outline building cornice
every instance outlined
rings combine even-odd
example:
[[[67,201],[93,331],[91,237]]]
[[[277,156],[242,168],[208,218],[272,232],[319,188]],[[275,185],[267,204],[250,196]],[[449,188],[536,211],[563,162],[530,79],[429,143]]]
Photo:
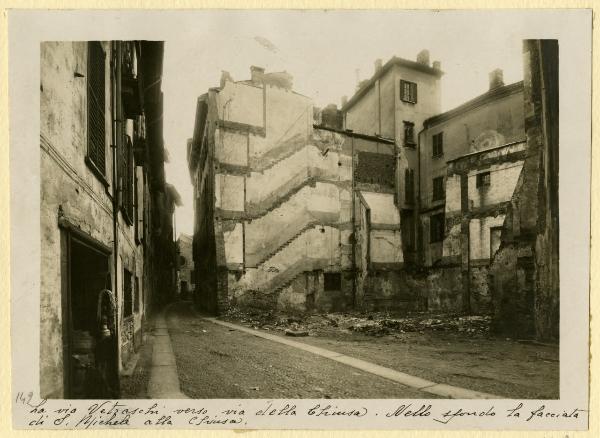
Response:
[[[473,99],[472,99],[457,107],[448,111],[426,119],[423,123],[425,129],[429,128],[437,124],[441,123],[491,102],[517,93],[523,91],[523,81],[522,81],[493,89]]]

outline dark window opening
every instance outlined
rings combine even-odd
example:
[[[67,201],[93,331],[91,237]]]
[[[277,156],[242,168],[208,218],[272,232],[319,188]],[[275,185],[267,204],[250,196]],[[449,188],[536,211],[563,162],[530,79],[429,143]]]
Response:
[[[434,178],[433,179],[433,199],[434,201],[441,200],[445,199],[445,196],[444,177],[442,176]]]
[[[103,177],[106,173],[105,138],[105,54],[100,42],[89,42],[88,47],[87,92],[87,127],[88,131],[87,140],[88,145],[87,158],[92,165]]]
[[[405,121],[404,124],[404,145],[407,146],[411,147],[415,146],[414,124],[414,123]]]
[[[417,84],[409,81],[401,80],[400,83],[400,97],[402,101],[410,103],[417,103]]]
[[[435,158],[443,156],[444,153],[443,148],[443,132],[438,133],[432,136],[432,157]]]
[[[134,290],[134,313],[138,313],[140,309],[140,291],[139,280],[137,276],[135,277]]]
[[[126,269],[124,269],[123,282],[123,316],[126,317],[132,315],[133,309],[132,273]]]
[[[121,196],[121,207],[128,225],[132,225],[134,221],[134,169],[133,148],[131,139],[127,134],[123,138],[123,144],[121,150],[119,168],[120,172]]]
[[[476,187],[479,188],[483,187],[490,186],[491,181],[491,177],[490,172],[484,172],[476,175]]]
[[[337,291],[341,290],[341,273],[324,273],[324,291]]]
[[[442,241],[444,237],[445,222],[445,218],[444,213],[441,213],[430,216],[430,243]]]

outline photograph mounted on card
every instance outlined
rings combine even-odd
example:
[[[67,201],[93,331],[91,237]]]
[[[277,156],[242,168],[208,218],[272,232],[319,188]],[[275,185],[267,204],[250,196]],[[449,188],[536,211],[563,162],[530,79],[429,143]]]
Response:
[[[9,14],[11,146],[13,422],[17,428],[427,429],[584,430],[588,423],[589,234],[591,57],[591,12],[586,10],[353,11],[199,10],[191,11],[13,11]]]

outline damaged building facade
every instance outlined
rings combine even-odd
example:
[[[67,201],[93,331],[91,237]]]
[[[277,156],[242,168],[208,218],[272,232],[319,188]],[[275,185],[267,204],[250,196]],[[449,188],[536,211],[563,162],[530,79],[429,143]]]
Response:
[[[442,114],[440,82],[443,73],[439,62],[430,63],[428,51],[422,51],[414,61],[394,57],[384,64],[378,59],[372,78],[361,82],[351,100],[344,99],[341,110],[331,105],[321,110],[314,109],[311,100],[292,91],[292,79],[288,73],[267,73],[253,66],[250,80],[236,82],[225,72],[220,85],[199,98],[194,135],[188,146],[190,173],[195,189],[196,227],[194,237],[194,259],[196,264],[197,304],[206,311],[219,312],[233,306],[251,306],[288,311],[327,311],[348,309],[491,313],[502,319],[497,296],[504,282],[492,273],[497,253],[506,246],[506,223],[511,214],[514,195],[524,177],[529,148],[526,112],[532,95],[526,91],[530,65],[526,62],[525,82],[504,85],[501,69],[490,73],[489,89],[480,96]]]
[[[163,44],[159,42],[127,41],[91,42],[49,42],[41,44],[41,130],[40,134],[41,204],[41,242],[40,397],[45,398],[116,398],[119,393],[119,373],[142,342],[144,322],[153,305],[167,300],[175,273],[172,212],[179,195],[165,182],[162,128],[162,98],[161,85]]]

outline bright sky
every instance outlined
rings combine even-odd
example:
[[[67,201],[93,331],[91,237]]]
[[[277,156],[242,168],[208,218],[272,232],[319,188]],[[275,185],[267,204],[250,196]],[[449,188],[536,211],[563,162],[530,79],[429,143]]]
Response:
[[[340,102],[342,95],[352,96],[358,79],[369,79],[373,73],[375,59],[380,58],[385,62],[393,55],[413,60],[421,49],[429,49],[431,61],[440,60],[445,74],[441,82],[443,112],[486,91],[488,87],[488,73],[496,68],[503,68],[505,84],[522,80],[521,37],[509,31],[491,16],[487,19],[451,12],[438,13],[420,12],[311,11],[269,12],[220,11],[194,15],[194,21],[181,21],[180,38],[166,40],[163,71],[164,115],[164,137],[170,160],[166,165],[167,179],[181,194],[184,205],[177,209],[177,233],[193,234],[193,191],[186,162],[186,140],[192,136],[197,97],[218,84],[222,70],[229,71],[235,80],[249,79],[251,65],[263,66],[267,72],[286,70],[294,76],[294,91],[312,97],[317,107]]]

